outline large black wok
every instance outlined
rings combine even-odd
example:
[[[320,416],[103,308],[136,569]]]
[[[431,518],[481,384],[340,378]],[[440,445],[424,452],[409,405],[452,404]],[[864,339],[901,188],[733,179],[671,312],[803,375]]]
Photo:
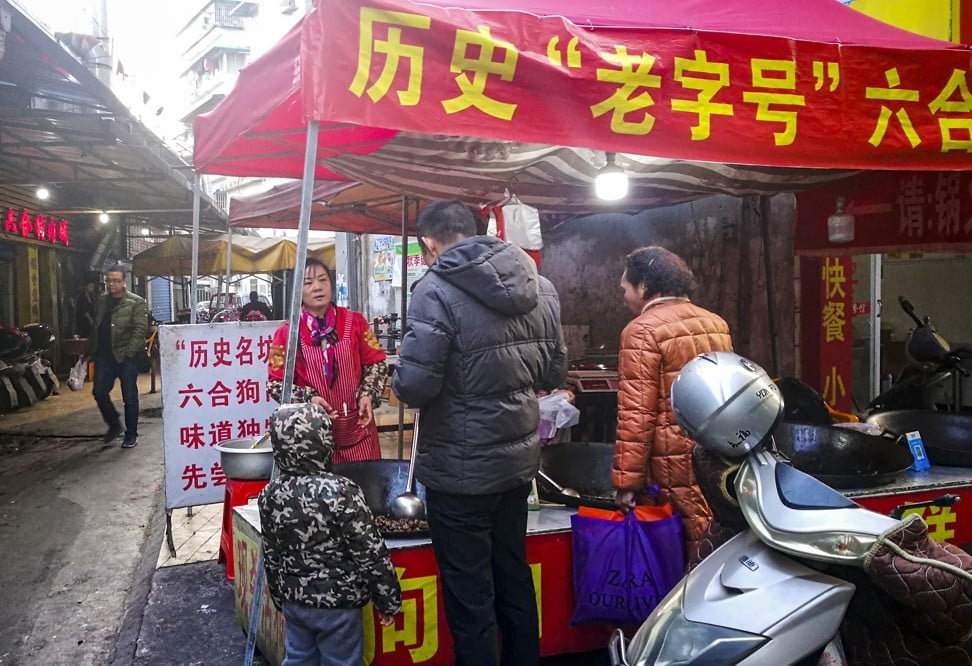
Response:
[[[598,508],[613,509],[615,491],[611,484],[611,474],[614,452],[614,443],[596,442],[572,442],[563,444],[556,444],[544,447],[541,451],[541,469],[562,487],[576,489],[582,497],[576,498],[563,495],[540,477],[537,478],[538,492],[542,500],[574,507],[583,505]]]
[[[912,431],[919,431],[929,460],[933,464],[947,466],[972,467],[972,415],[928,410],[892,410],[869,415],[865,421],[900,436]]]
[[[830,486],[836,488],[872,487],[892,482],[901,473],[907,470],[913,462],[909,449],[904,444],[898,443],[896,435],[874,435],[845,428],[797,423],[782,421],[773,434],[777,450],[789,459],[794,467],[811,475]]]
[[[405,492],[409,461],[405,460],[372,460],[334,465],[333,472],[353,480],[362,490],[368,507],[376,517],[393,518],[390,511],[392,499]],[[392,537],[426,535],[428,530],[405,529],[393,532],[385,532],[386,536]],[[425,502],[425,486],[415,481],[415,494]]]

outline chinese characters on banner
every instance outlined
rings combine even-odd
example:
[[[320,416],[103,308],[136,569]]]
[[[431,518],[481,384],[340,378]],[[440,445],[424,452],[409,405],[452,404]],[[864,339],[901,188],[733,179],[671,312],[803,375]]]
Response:
[[[819,316],[820,351],[820,374],[818,389],[825,401],[832,407],[842,411],[850,412],[854,409],[851,393],[852,352],[853,338],[851,322],[853,314],[853,281],[854,263],[850,257],[830,257],[823,259],[820,277],[821,301]]]
[[[454,11],[429,5],[404,5],[388,0],[322,2],[303,27],[304,103],[307,117],[385,128],[393,115],[396,129],[425,132],[430,127],[449,127],[449,134],[494,137],[553,145],[597,145],[603,149],[678,158],[690,153],[698,160],[737,163],[743,154],[749,164],[835,168],[935,168],[946,154],[957,168],[972,166],[972,96],[968,86],[968,54],[958,48],[882,49],[779,37],[627,26],[606,30],[589,30],[558,17],[542,17],[519,12]]]
[[[422,258],[420,246],[417,241],[411,242],[408,243],[407,268],[407,279],[409,288],[419,278],[425,274],[427,268]],[[394,247],[395,256],[392,268],[392,275],[391,279],[393,288],[400,288],[402,284],[401,268],[402,258],[402,248],[401,241],[397,241]]]
[[[226,480],[221,468],[219,453],[214,447],[224,440],[258,437],[268,430],[270,416],[277,405],[266,393],[268,350],[273,333],[281,322],[268,321],[164,326],[159,329],[162,375],[163,433],[166,509],[222,502]]]
[[[930,173],[902,172],[863,173],[834,185],[796,194],[798,218],[794,239],[795,247],[798,254],[832,255],[836,251],[848,254],[876,253],[909,250],[940,251],[961,251],[960,245],[972,246],[972,172],[939,172]],[[827,239],[827,217],[833,213],[837,196],[843,196],[847,202],[845,211],[855,216],[855,238],[847,244],[836,245]]]

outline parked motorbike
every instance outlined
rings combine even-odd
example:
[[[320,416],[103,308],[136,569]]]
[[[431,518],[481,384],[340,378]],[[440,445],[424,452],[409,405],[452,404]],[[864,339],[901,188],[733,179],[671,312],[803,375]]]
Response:
[[[686,365],[671,388],[672,406],[681,429],[701,446],[724,459],[742,460],[734,480],[735,497],[748,528],[730,539],[682,579],[627,642],[622,630],[616,630],[610,639],[609,656],[612,666],[730,664],[816,664],[825,653],[831,665],[847,664],[837,633],[856,589],[854,584],[823,569],[838,565],[860,568],[880,536],[901,524],[899,520],[867,510],[811,476],[784,464],[772,450],[772,435],[784,410],[779,389],[759,366],[733,353],[705,353]]]
[[[44,324],[35,323],[26,325],[21,329],[6,327],[0,329],[0,411],[6,411],[28,407],[59,391],[59,382],[48,360],[41,355],[52,349],[56,339],[51,329]]]
[[[962,362],[972,357],[972,350],[952,347],[932,324],[930,317],[919,318],[915,313],[913,304],[903,296],[898,296],[899,304],[917,326],[910,331],[905,344],[905,353],[908,364],[891,386],[873,399],[866,407],[870,413],[882,411],[912,409],[924,409],[939,410],[940,406],[936,404],[934,391],[946,381],[952,379],[951,396],[943,411],[960,411],[959,399],[961,378],[969,375]]]

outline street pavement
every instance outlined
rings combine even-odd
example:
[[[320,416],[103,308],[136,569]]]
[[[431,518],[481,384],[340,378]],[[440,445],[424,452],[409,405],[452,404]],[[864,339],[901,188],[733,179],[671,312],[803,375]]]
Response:
[[[28,409],[5,415],[0,421],[0,577],[0,664],[130,664],[139,623],[164,531],[160,394],[149,394],[149,376],[142,375],[140,385],[142,415],[138,446],[121,450],[119,439],[107,445],[100,440],[105,428],[90,393],[90,382],[75,394],[63,383],[60,393]]]
[[[225,578],[224,567],[213,560],[157,568],[165,530],[160,392],[152,393],[149,375],[140,376],[141,413],[138,446],[121,450],[120,439],[106,445],[100,438],[106,429],[90,394],[90,382],[76,393],[62,383],[62,392],[26,410],[6,414],[0,420],[0,572],[0,666],[104,666],[149,666],[176,665],[227,666],[244,663],[245,637],[233,614],[233,587]],[[543,659],[544,666],[597,666],[608,663],[603,652]],[[119,390],[115,389],[116,405],[121,406]],[[257,654],[255,665],[264,664]]]

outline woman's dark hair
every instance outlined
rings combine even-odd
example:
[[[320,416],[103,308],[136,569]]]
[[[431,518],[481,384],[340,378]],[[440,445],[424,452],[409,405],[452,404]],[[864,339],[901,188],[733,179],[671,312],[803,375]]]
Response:
[[[625,276],[630,283],[643,288],[645,298],[656,293],[668,296],[690,297],[696,288],[695,278],[691,270],[682,258],[661,246],[649,246],[637,249],[628,254],[625,259]]]
[[[446,245],[450,245],[477,234],[476,219],[469,207],[458,199],[434,201],[424,208],[419,215],[417,222],[417,236],[422,237],[428,237]]]
[[[312,257],[308,257],[305,261],[304,271],[313,266],[318,266],[324,269],[328,276],[332,289],[336,286],[334,271],[329,268],[319,259]]]

